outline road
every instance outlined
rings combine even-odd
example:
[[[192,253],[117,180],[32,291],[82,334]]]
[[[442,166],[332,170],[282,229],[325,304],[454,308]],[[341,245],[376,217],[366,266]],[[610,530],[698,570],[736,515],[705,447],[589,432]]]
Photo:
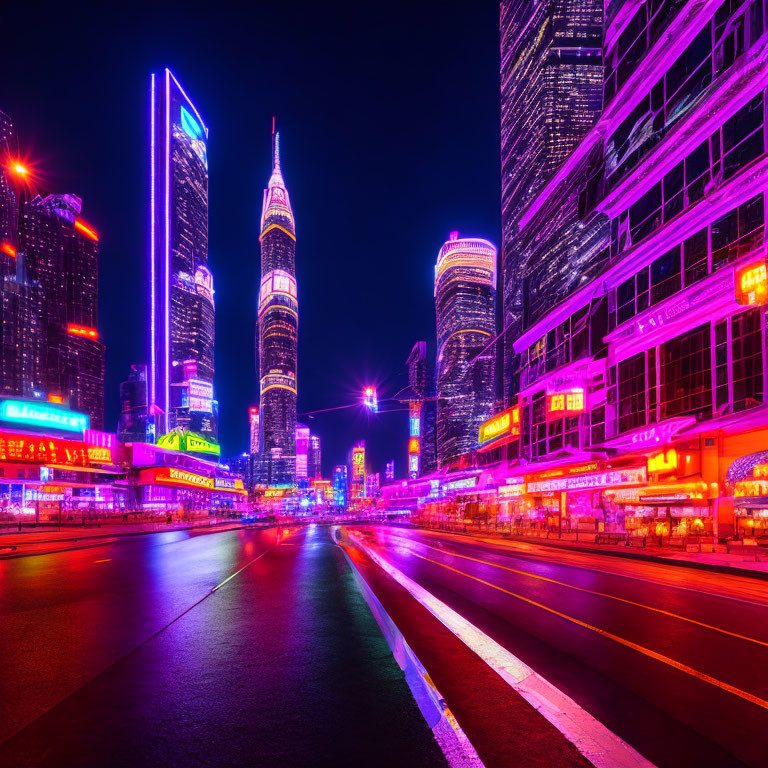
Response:
[[[517,656],[658,766],[693,766],[766,765],[768,752],[768,582],[754,579],[600,555],[591,555],[522,543],[475,540],[457,535],[379,526],[358,529],[372,549]]]
[[[0,561],[0,766],[175,766],[446,765],[442,754],[353,579],[341,550],[333,545],[326,529],[310,527],[285,536],[282,531],[243,530],[209,534],[178,532],[136,537],[87,549]]]

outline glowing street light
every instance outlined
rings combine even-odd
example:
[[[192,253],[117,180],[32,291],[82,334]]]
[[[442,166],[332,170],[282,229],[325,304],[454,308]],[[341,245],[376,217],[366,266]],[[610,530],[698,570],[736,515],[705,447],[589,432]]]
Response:
[[[372,386],[366,386],[363,391],[363,405],[371,410],[375,413],[378,411],[378,402],[376,388]]]
[[[21,163],[17,162],[13,164],[12,169],[15,174],[19,176],[25,176],[29,175],[29,169]]]

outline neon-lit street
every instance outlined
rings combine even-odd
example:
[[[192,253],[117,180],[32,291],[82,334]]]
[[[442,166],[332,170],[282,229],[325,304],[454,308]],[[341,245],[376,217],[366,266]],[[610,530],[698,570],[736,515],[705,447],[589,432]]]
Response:
[[[147,536],[102,547],[1,561],[0,698],[3,714],[0,736],[0,766],[69,766],[312,765],[441,766],[445,760],[357,587],[340,549],[332,544],[327,528],[311,528],[284,538],[282,533],[236,531],[206,535],[175,533]]]
[[[597,555],[558,551],[528,543],[479,541],[467,537],[385,527],[360,528],[359,539],[507,649],[657,765],[760,765],[768,747],[768,735],[764,727],[768,711],[768,592],[765,581]]]

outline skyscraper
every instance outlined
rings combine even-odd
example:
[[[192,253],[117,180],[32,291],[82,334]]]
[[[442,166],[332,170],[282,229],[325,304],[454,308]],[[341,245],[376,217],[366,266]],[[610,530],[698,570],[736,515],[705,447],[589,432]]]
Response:
[[[322,475],[321,454],[321,438],[317,435],[311,433],[310,440],[308,462],[308,475],[310,479],[321,479]]]
[[[411,478],[432,472],[436,469],[436,412],[434,368],[427,354],[427,342],[419,341],[414,346],[407,360],[409,385],[408,392],[409,417],[408,464],[408,474]]]
[[[80,218],[82,204],[80,198],[71,194],[53,194],[43,198],[39,196],[23,204],[20,224],[19,249],[26,281],[40,288],[42,301],[39,322],[43,339],[42,390],[50,396],[60,397],[73,409],[89,414],[93,429],[103,429],[104,408],[105,346],[99,339],[97,324],[98,286],[98,235],[92,227]]]
[[[450,238],[440,250],[435,269],[435,289],[438,351],[437,358],[437,393],[438,397],[437,438],[438,465],[440,469],[476,447],[479,425],[493,413],[495,364],[493,345],[489,345],[495,335],[496,248],[488,241],[475,238],[460,239],[457,232],[451,232]]]
[[[260,373],[260,451],[258,476],[259,482],[272,485],[293,484],[296,479],[296,445],[298,304],[295,265],[295,224],[288,193],[280,169],[279,134],[275,134],[273,125],[272,173],[263,196],[260,242],[261,250],[261,278],[258,302],[259,357]]]
[[[215,408],[213,402],[214,348],[214,314],[213,279],[208,266],[208,174],[207,151],[208,130],[200,114],[168,68],[151,76],[150,103],[150,273],[151,291],[149,401],[158,436],[180,425],[200,431],[210,438],[216,438]]]
[[[512,341],[522,330],[526,312],[526,281],[530,265],[546,267],[527,254],[518,234],[519,219],[524,210],[598,118],[602,103],[602,38],[603,0],[503,0],[500,4],[501,78],[502,250],[502,324],[507,330],[504,341],[504,400],[508,405],[515,371]],[[558,273],[567,277],[568,269]]]

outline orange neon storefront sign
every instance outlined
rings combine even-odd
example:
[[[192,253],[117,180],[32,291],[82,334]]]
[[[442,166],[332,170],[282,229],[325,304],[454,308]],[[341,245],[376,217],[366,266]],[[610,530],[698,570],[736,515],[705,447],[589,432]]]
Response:
[[[675,449],[668,449],[668,450],[660,452],[649,457],[647,461],[649,473],[655,473],[672,471],[677,469],[679,461],[679,455]]]
[[[480,426],[478,440],[480,446],[505,435],[520,436],[520,411],[519,406],[514,406],[490,418]]]
[[[186,470],[170,467],[161,467],[153,470],[150,475],[151,481],[155,483],[200,489],[206,490],[214,488],[214,478],[203,476]]]
[[[748,305],[763,305],[768,303],[768,268],[765,261],[748,265],[736,271],[735,275],[736,291],[736,300],[739,304]]]

